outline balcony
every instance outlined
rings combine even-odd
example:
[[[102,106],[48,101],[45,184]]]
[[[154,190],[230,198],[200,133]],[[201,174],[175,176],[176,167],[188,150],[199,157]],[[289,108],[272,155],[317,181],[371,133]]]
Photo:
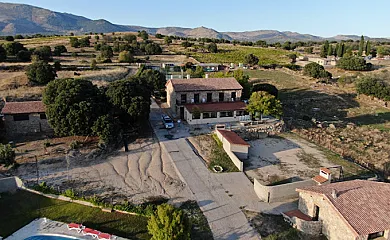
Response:
[[[207,100],[205,99],[200,99],[200,101],[198,102],[193,101],[195,100],[190,101],[180,100],[176,100],[176,105],[179,106],[187,104],[200,104],[209,103],[226,102],[237,102],[241,101],[241,98],[233,98],[229,99],[223,99],[226,101],[215,101],[207,102]]]

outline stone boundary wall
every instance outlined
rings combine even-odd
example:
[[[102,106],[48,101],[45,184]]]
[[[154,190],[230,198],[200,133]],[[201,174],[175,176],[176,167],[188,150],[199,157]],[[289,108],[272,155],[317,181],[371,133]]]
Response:
[[[236,156],[236,154],[231,151],[230,150],[225,142],[227,142],[227,141],[222,135],[219,131],[215,131],[216,134],[218,138],[222,143],[223,144],[223,148],[236,167],[242,172],[244,171],[244,165],[242,161]]]
[[[0,193],[9,192],[16,192],[18,189],[23,187],[23,183],[21,179],[17,177],[6,177],[8,178],[4,178],[0,179]]]
[[[257,195],[262,201],[270,203],[277,202],[279,202],[291,199],[298,198],[299,196],[298,192],[296,192],[296,188],[298,188],[317,185],[316,184],[316,182],[310,179],[308,180],[301,181],[273,186],[267,186],[263,185],[256,179],[254,179],[254,190]]]
[[[282,213],[282,214],[286,220],[287,218],[289,223],[290,222],[294,228],[296,228],[301,231],[305,233],[310,235],[317,236],[321,234],[322,230],[322,222],[320,221],[306,221],[296,217],[289,217]]]

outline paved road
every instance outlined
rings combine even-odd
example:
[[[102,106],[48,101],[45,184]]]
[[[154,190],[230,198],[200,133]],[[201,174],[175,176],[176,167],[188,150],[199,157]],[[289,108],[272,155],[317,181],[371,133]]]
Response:
[[[225,189],[218,179],[216,174],[212,174],[206,167],[201,159],[195,154],[185,138],[186,130],[180,131],[175,136],[179,134],[181,138],[171,140],[167,140],[164,136],[168,134],[167,130],[161,128],[161,111],[157,104],[153,101],[151,108],[150,121],[160,142],[163,151],[165,150],[171,158],[178,173],[182,181],[186,183],[193,194],[205,216],[207,218],[215,239],[260,239],[259,235],[249,224],[245,216],[242,212],[239,205],[230,197]]]

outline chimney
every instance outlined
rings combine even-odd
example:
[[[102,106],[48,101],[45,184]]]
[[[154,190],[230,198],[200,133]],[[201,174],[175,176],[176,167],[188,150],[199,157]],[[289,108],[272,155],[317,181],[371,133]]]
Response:
[[[209,78],[209,74],[205,74],[205,78],[208,79]]]
[[[173,79],[174,76],[172,75],[171,74],[170,79]]]
[[[190,74],[187,74],[187,79],[190,79],[191,78]]]
[[[333,199],[337,199],[338,195],[338,194],[337,190],[333,189],[332,188],[332,193],[331,194],[333,198]]]

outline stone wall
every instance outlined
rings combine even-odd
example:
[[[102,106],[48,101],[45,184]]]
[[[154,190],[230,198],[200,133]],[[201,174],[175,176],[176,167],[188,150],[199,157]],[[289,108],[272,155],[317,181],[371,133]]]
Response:
[[[322,228],[322,222],[320,221],[306,221],[296,217],[288,217],[282,213],[282,214],[285,218],[289,220],[293,226],[294,227],[303,232],[310,235],[317,236],[321,234]]]
[[[47,119],[42,119],[40,118],[40,114],[30,114],[29,116],[29,120],[23,121],[14,121],[13,115],[7,115],[4,117],[5,121],[5,127],[7,135],[8,136],[12,136],[20,134],[42,133],[49,132],[52,130],[48,123]]]
[[[174,95],[176,95],[176,99],[174,99],[181,103],[181,94],[186,94],[186,103],[191,103],[192,99],[194,99],[194,94],[199,94],[199,99],[201,104],[203,101],[207,101],[207,95],[208,93],[212,93],[212,102],[220,102],[219,99],[219,93],[224,93],[224,98],[223,102],[231,102],[231,93],[234,92],[236,93],[236,99],[241,99],[242,91],[243,90],[232,90],[228,91],[209,91],[189,92],[178,92]]]
[[[312,179],[307,180],[284,184],[273,186],[267,186],[263,185],[256,179],[254,179],[254,189],[258,197],[263,201],[271,203],[274,202],[279,202],[291,199],[298,198],[299,196],[298,192],[296,192],[296,188],[299,188],[316,185],[315,181],[311,180]]]
[[[368,239],[362,235],[359,239],[358,236],[348,225],[345,221],[334,208],[329,202],[326,198],[317,194],[312,194],[304,192],[299,192],[299,210],[310,217],[314,217],[315,213],[315,206],[319,206],[319,219],[322,223],[322,227],[321,232],[330,240],[345,240]]]
[[[17,177],[10,177],[6,178],[0,179],[0,193],[9,192],[14,192],[19,188],[23,187],[23,183],[21,179]]]

